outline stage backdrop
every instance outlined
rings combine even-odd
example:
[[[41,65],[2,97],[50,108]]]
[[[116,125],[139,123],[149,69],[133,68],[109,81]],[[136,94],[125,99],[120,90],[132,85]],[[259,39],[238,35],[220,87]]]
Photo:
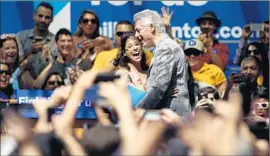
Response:
[[[137,2],[129,1],[83,1],[79,2],[75,1],[69,2],[65,2],[61,1],[57,2],[49,2],[53,5],[55,10],[54,15],[54,20],[49,29],[55,33],[60,28],[64,27],[69,29],[73,32],[76,30],[78,17],[83,9],[90,9],[95,11],[98,15],[101,22],[100,29],[102,34],[112,38],[114,33],[114,27],[119,20],[128,20],[132,21],[134,13],[146,9],[152,9],[160,12],[160,8],[164,6],[169,7],[174,11],[172,19],[172,31],[174,36],[184,40],[190,39],[195,37],[199,34],[199,29],[196,25],[195,20],[206,10],[211,10],[217,13],[218,18],[222,20],[222,26],[217,34],[220,41],[228,43],[230,50],[230,61],[233,59],[239,38],[241,37],[241,28],[248,23],[258,23],[269,19],[269,1],[255,1],[251,2],[233,1],[222,2],[216,1],[135,1]],[[14,33],[25,29],[29,29],[33,27],[33,11],[39,2],[30,2],[20,1],[4,2],[0,1],[1,9],[1,33]],[[258,38],[259,34],[255,33],[252,38],[254,39]]]

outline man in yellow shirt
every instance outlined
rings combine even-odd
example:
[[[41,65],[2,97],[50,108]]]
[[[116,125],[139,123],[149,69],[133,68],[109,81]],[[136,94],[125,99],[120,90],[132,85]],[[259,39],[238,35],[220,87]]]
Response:
[[[200,88],[206,86],[210,86],[215,87],[218,91],[219,93],[223,93],[225,90],[227,83],[225,75],[223,71],[217,66],[213,64],[208,64],[204,62],[203,57],[205,53],[205,46],[200,40],[196,39],[192,39],[192,40],[186,42],[185,46],[184,47],[184,51],[192,71],[192,74],[194,78],[194,80],[198,82]]]
[[[93,70],[102,71],[106,71],[114,68],[114,67],[111,62],[112,62],[112,60],[116,58],[119,53],[121,42],[121,37],[124,33],[133,32],[134,30],[132,23],[128,22],[130,21],[124,21],[124,20],[117,23],[115,33],[114,41],[115,39],[116,48],[113,49],[109,51],[104,51],[99,53],[96,57],[94,64],[92,68]],[[146,57],[146,61],[147,65],[150,65],[152,57],[152,53],[148,50],[145,50]]]

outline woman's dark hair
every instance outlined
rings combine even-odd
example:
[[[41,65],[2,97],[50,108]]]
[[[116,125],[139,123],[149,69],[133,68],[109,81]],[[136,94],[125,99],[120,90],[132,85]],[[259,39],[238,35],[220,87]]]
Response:
[[[134,33],[126,33],[121,36],[121,46],[120,53],[116,59],[114,60],[113,64],[114,66],[118,66],[123,67],[129,70],[130,69],[128,65],[129,61],[128,57],[126,55],[125,46],[126,48],[126,43],[129,38],[134,37],[136,39],[134,35]],[[149,68],[146,63],[146,57],[144,52],[142,52],[142,55],[141,66],[143,70],[147,70]]]
[[[269,92],[268,88],[267,88],[263,86],[258,86],[253,95],[253,99],[256,98],[264,98],[269,100]]]
[[[2,48],[4,44],[4,42],[8,41],[9,40],[14,40],[16,44],[17,48],[17,56],[15,62],[12,67],[14,69],[16,69],[19,65],[19,48],[17,40],[15,36],[13,37],[7,37],[3,39],[0,39],[0,48]],[[10,67],[9,68],[10,70]]]
[[[248,52],[248,48],[251,46],[257,47],[256,48],[260,53],[262,56],[263,58],[263,53],[264,49],[263,44],[262,44],[259,42],[252,42],[250,43],[245,47],[244,46],[244,50],[242,54],[241,52],[240,58],[240,62],[245,58],[249,56]]]
[[[13,94],[13,90],[14,91],[10,83],[7,87],[8,88],[2,88],[0,91],[1,93],[1,91],[9,98],[11,98]],[[8,64],[4,62],[0,62],[0,67],[1,65],[5,65],[8,67],[9,73],[11,71],[10,68],[10,66]],[[12,76],[11,74],[10,76]]]
[[[192,110],[193,110],[194,106],[195,108],[196,100],[196,96],[199,91],[199,87],[198,85],[195,81],[192,74],[191,68],[188,62],[187,61],[187,66],[189,78],[187,84],[188,85],[189,99]]]
[[[56,75],[61,77],[63,84],[64,85],[65,85],[64,78],[60,73],[56,72],[53,72],[49,74],[46,78],[41,88],[43,91],[45,88],[47,83],[51,76]]]
[[[95,18],[97,22],[96,25],[97,25],[96,29],[92,35],[93,36],[88,36],[91,38],[89,39],[94,39],[99,36],[100,36],[99,29],[100,23],[99,19],[97,15],[94,11],[90,10],[84,10],[81,14],[78,20],[77,32],[76,30],[75,35],[76,36],[81,36],[83,35],[83,31],[79,26],[79,25],[81,22],[85,14],[92,14]]]

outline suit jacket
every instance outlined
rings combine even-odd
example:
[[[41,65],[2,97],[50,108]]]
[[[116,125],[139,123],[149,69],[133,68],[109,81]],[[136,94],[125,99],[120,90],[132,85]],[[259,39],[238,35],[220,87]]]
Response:
[[[191,112],[191,108],[189,98],[188,87],[187,82],[189,77],[188,75],[188,71],[186,58],[182,49],[179,45],[166,34],[164,34],[157,45],[153,52],[154,54],[152,59],[152,63],[149,68],[147,82],[147,93],[143,99],[139,102],[138,107],[148,109],[154,109],[169,108],[177,112],[181,116],[185,116]],[[171,96],[173,95],[168,94],[170,90],[175,87],[180,90],[176,98]]]

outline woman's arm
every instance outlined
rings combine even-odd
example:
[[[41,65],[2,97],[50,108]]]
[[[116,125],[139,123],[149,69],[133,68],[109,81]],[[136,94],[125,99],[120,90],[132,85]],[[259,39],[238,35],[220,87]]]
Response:
[[[49,72],[53,65],[53,62],[50,62],[42,71],[35,81],[34,80],[33,87],[35,89],[41,89],[42,85],[43,85],[44,81],[46,78],[46,77],[49,73]]]

